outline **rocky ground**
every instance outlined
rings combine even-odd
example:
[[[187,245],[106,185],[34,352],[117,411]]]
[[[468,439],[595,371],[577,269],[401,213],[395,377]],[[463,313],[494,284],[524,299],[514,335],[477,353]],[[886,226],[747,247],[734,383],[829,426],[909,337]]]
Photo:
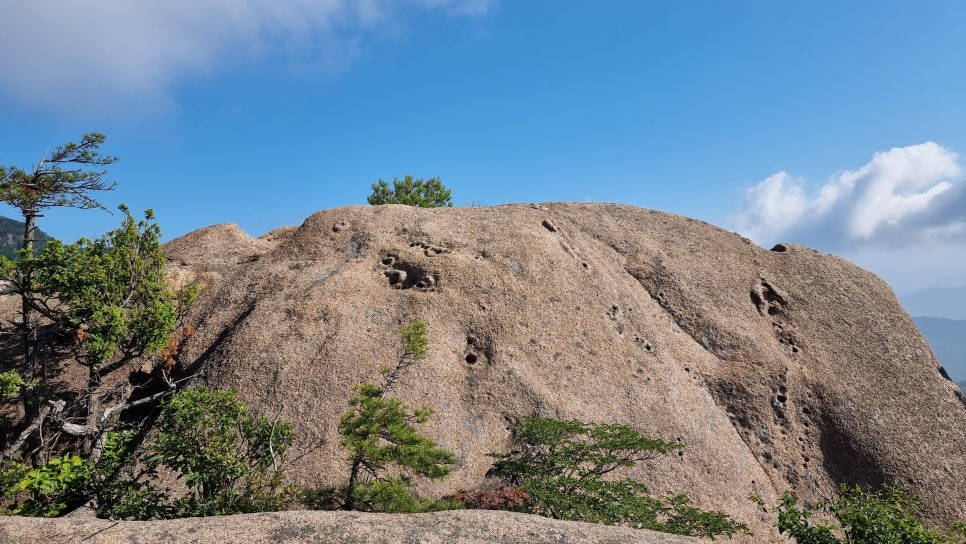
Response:
[[[556,521],[536,516],[492,511],[457,511],[412,515],[369,514],[353,512],[286,512],[148,522],[122,522],[77,518],[48,519],[8,517],[0,519],[0,542],[7,544],[125,544],[129,543],[256,544],[526,544],[544,543],[565,544],[684,544],[707,542],[699,539],[646,531],[581,523]]]

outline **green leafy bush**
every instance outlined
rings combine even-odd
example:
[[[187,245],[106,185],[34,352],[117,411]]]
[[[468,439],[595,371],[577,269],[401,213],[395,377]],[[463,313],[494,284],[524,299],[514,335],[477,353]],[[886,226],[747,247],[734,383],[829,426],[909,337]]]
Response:
[[[281,510],[289,506],[293,493],[284,483],[284,456],[294,437],[289,424],[251,414],[235,391],[212,391],[195,386],[172,396],[163,403],[155,437],[142,445],[135,431],[111,433],[97,468],[99,483],[94,495],[98,516],[114,519],[144,519],[221,515]],[[158,475],[163,471],[184,479],[188,494],[172,498],[172,490],[158,488]]]
[[[8,462],[0,471],[0,480],[5,510],[12,514],[35,517],[56,517],[88,501],[93,485],[94,469],[90,462],[74,454],[51,459],[45,466],[33,468],[14,462]]]
[[[720,535],[730,536],[748,530],[746,526],[719,512],[702,511],[692,506],[690,500],[685,495],[675,495],[662,499],[651,496],[646,485],[634,479],[607,477],[618,470],[678,449],[681,445],[648,438],[629,427],[617,424],[593,424],[575,420],[565,421],[536,417],[524,420],[515,428],[515,440],[520,448],[507,454],[492,454],[497,460],[487,474],[529,495],[523,506],[524,511],[559,519],[622,525],[687,535],[712,537]]]
[[[69,246],[56,240],[50,242],[33,265],[39,294],[46,299],[56,297],[61,305],[57,312],[46,312],[64,329],[75,334],[82,362],[96,372],[115,366],[117,358],[129,359],[142,354],[157,352],[166,346],[170,335],[175,329],[178,316],[178,292],[170,289],[165,278],[163,249],[160,243],[161,233],[151,210],[145,211],[145,220],[135,221],[126,205],[118,207],[123,215],[121,226],[94,240],[84,238]]]
[[[91,501],[100,517],[146,519],[153,517],[163,517],[165,494],[157,491],[151,481],[138,481],[128,475],[133,468],[131,451],[138,439],[131,430],[121,433],[112,433],[108,438],[104,454],[96,465],[76,455],[57,457],[37,469],[16,461],[7,461],[0,470],[0,494],[2,498],[2,512],[16,515],[53,517],[65,514],[77,506]],[[150,511],[151,514],[126,513],[130,510]],[[149,496],[143,490],[153,491]]]
[[[284,455],[294,438],[290,425],[251,414],[235,391],[210,391],[202,387],[188,389],[165,400],[157,426],[158,434],[147,448],[149,463],[166,467],[181,475],[191,492],[175,502],[179,515],[204,516],[278,510],[286,507],[289,499],[283,481]]]
[[[176,517],[178,513],[170,502],[168,489],[160,489],[157,484],[157,468],[155,464],[145,461],[141,456],[141,434],[131,430],[110,433],[107,437],[104,451],[97,465],[97,485],[94,492],[94,505],[98,518],[142,520]]]
[[[170,397],[163,403],[155,437],[144,444],[140,434],[132,430],[109,433],[103,453],[96,464],[75,455],[65,455],[35,469],[10,461],[0,471],[0,490],[4,510],[12,514],[34,516],[57,516],[91,500],[99,517],[143,520],[147,519],[218,515],[280,510],[288,506],[292,494],[283,481],[284,456],[293,439],[290,425],[251,414],[235,391],[210,391],[204,388],[190,388]],[[173,498],[171,490],[159,487],[158,476],[162,470],[184,479],[189,494]]]
[[[416,178],[408,174],[401,180],[395,177],[391,188],[386,181],[379,179],[377,183],[372,184],[372,193],[367,200],[371,205],[392,204],[403,204],[427,208],[436,207],[452,207],[451,191],[443,186],[438,177],[428,179]]]
[[[950,540],[936,531],[925,528],[917,513],[917,498],[895,487],[881,492],[867,492],[858,487],[852,488],[842,487],[838,499],[818,502],[815,510],[800,505],[790,492],[785,492],[779,505],[773,509],[778,515],[777,525],[781,533],[788,535],[800,544],[958,544],[966,542],[966,526],[957,523],[952,529],[962,535],[962,539]]]
[[[8,373],[0,376],[3,395],[18,391],[24,407],[23,433],[2,455],[12,458],[21,447],[29,451],[35,466],[43,465],[48,457],[62,450],[53,451],[53,442],[43,440],[40,430],[51,409],[42,410],[50,399],[66,404],[59,411],[71,414],[71,425],[58,425],[61,438],[73,437],[72,450],[96,464],[103,450],[104,441],[128,401],[108,393],[105,378],[120,371],[134,359],[167,349],[175,338],[178,322],[198,292],[193,285],[181,290],[172,289],[167,280],[160,230],[150,209],[141,221],[135,220],[127,207],[120,205],[124,216],[119,227],[94,240],[84,238],[70,245],[52,239],[37,257],[26,255],[16,263],[0,258],[0,278],[7,279],[23,303],[20,322],[15,324],[22,339],[22,379]],[[87,369],[87,385],[72,391],[64,391],[65,383],[47,380],[47,366],[56,362],[81,365]],[[32,314],[44,315],[57,334],[38,335],[39,324]],[[117,399],[115,404],[105,403],[109,399]],[[66,446],[62,439],[59,448]]]

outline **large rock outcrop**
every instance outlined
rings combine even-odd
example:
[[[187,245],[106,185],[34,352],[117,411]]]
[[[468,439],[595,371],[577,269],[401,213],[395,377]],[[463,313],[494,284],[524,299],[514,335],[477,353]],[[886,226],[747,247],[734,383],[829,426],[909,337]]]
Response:
[[[297,228],[279,229],[257,240],[226,224],[203,229],[167,244],[172,273],[183,280],[199,279],[204,290],[191,315],[198,331],[181,361],[211,386],[236,389],[259,410],[293,421],[303,455],[288,472],[299,484],[336,485],[347,477],[345,455],[338,445],[337,425],[355,383],[378,380],[378,369],[399,357],[399,328],[417,319],[427,324],[430,346],[427,359],[404,376],[394,390],[405,401],[437,410],[425,431],[456,454],[459,463],[451,478],[421,488],[434,495],[481,485],[491,460],[486,453],[506,451],[513,422],[531,415],[628,424],[649,435],[683,443],[681,453],[638,467],[635,473],[657,492],[686,491],[703,507],[721,509],[748,523],[761,536],[775,530],[747,498],[752,493],[774,500],[787,488],[806,498],[832,495],[839,484],[898,484],[923,496],[923,515],[937,523],[966,518],[966,403],[955,385],[941,376],[936,358],[885,282],[844,260],[790,243],[766,250],[733,233],[693,219],[623,205],[553,203],[476,208],[422,209],[396,205],[347,207],[316,212]]]
[[[426,323],[430,342],[428,357],[398,381],[393,392],[407,402],[436,409],[425,431],[458,456],[458,467],[447,480],[420,484],[422,493],[437,495],[482,485],[492,452],[506,452],[513,423],[532,415],[629,424],[648,435],[684,444],[680,453],[640,466],[633,472],[657,492],[688,492],[701,507],[720,509],[749,524],[757,535],[750,542],[778,541],[771,519],[746,498],[753,492],[772,502],[787,488],[806,498],[832,495],[839,484],[900,485],[923,496],[923,514],[933,524],[966,518],[966,402],[955,385],[943,378],[934,355],[885,282],[842,259],[789,243],[766,250],[735,234],[693,219],[622,205],[553,203],[476,208],[422,209],[396,205],[347,207],[317,212],[298,227],[281,228],[255,240],[230,224],[202,229],[166,244],[172,278],[200,283],[203,292],[189,315],[198,332],[181,355],[182,368],[213,387],[236,388],[257,410],[294,422],[300,455],[287,472],[297,483],[314,486],[343,484],[349,470],[336,431],[354,383],[379,380],[378,369],[399,357],[399,328],[417,319]]]

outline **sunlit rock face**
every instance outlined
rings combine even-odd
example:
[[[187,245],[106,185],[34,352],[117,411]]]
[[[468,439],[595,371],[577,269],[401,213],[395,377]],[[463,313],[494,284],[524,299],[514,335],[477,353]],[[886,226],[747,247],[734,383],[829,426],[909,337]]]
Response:
[[[419,485],[430,496],[484,485],[491,452],[507,452],[513,422],[534,415],[628,424],[650,436],[682,443],[681,452],[640,465],[632,471],[656,492],[688,492],[701,507],[721,509],[753,527],[759,542],[775,528],[746,497],[755,493],[772,502],[787,488],[806,499],[832,495],[840,484],[897,484],[924,497],[923,514],[934,523],[966,518],[966,403],[957,387],[941,375],[934,355],[884,281],[842,259],[789,243],[766,250],[733,233],[693,219],[624,205],[550,203],[541,205],[424,209],[396,205],[347,207],[316,212],[300,226],[279,229],[255,240],[229,224],[202,229],[167,244],[170,272],[179,281],[199,280],[203,290],[189,317],[198,331],[180,358],[183,372],[198,372],[207,385],[236,389],[261,412],[293,422],[298,438],[288,475],[302,485],[335,485],[345,482],[348,469],[336,427],[355,383],[380,380],[379,368],[394,363],[401,353],[399,329],[417,319],[427,324],[429,355],[394,384],[393,395],[436,410],[424,432],[455,453],[459,463],[449,479]]]

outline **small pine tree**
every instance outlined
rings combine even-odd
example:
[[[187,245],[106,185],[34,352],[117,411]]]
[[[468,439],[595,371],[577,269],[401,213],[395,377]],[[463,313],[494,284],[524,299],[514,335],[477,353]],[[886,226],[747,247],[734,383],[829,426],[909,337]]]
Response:
[[[342,499],[342,508],[349,510],[400,512],[415,512],[452,508],[451,504],[416,498],[411,491],[411,476],[416,475],[437,480],[450,473],[455,462],[454,455],[418,432],[414,425],[426,422],[433,411],[426,407],[409,407],[397,398],[387,397],[387,393],[405,369],[425,357],[427,343],[424,323],[417,321],[401,330],[404,351],[394,368],[383,368],[384,382],[382,386],[369,383],[362,383],[354,387],[356,394],[349,402],[351,408],[340,418],[339,431],[342,436],[341,444],[349,451],[351,469],[347,485],[337,493]],[[387,474],[391,465],[397,474]]]
[[[98,150],[105,140],[103,133],[84,134],[80,143],[70,142],[58,148],[50,155],[45,154],[39,164],[29,171],[15,166],[0,167],[0,201],[17,208],[25,219],[20,258],[30,260],[34,255],[37,228],[36,221],[47,209],[55,207],[71,207],[83,209],[105,208],[90,194],[96,191],[112,190],[116,184],[105,179],[106,171],[95,169],[118,161],[115,157],[99,155]],[[35,268],[25,263],[15,270],[16,274],[9,277],[22,299],[22,320],[18,325],[23,336],[24,359],[28,381],[33,380],[37,372],[36,325],[31,319],[38,303],[38,295],[34,289],[35,283],[31,274]]]

